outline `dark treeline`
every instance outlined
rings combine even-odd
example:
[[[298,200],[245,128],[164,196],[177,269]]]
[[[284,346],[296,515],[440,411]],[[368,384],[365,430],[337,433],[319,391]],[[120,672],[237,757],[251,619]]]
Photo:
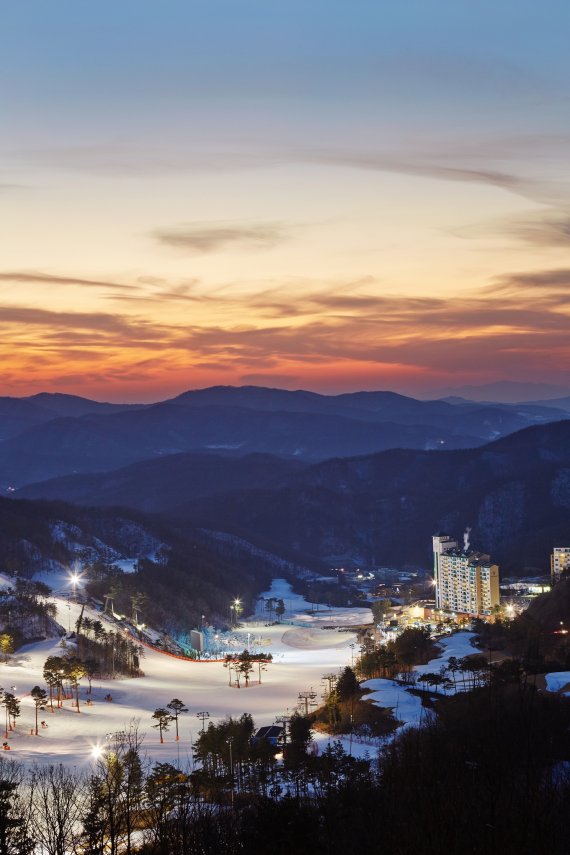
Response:
[[[357,664],[357,670],[362,680],[373,678],[384,677],[392,677],[399,672],[410,673],[414,665],[424,664],[437,656],[439,651],[427,630],[416,628],[407,628],[397,638],[382,645],[377,646],[371,638],[365,636],[362,651]]]
[[[316,730],[333,735],[350,734],[356,739],[385,736],[396,728],[396,723],[389,709],[385,709],[367,701],[368,691],[361,689],[354,669],[348,666],[337,675],[331,673],[324,676],[325,688],[323,695],[324,704],[308,714],[310,719]]]
[[[0,646],[3,653],[11,653],[27,640],[39,637],[59,634],[59,627],[55,622],[56,608],[53,602],[47,601],[52,591],[49,587],[41,582],[15,578],[13,586],[0,590],[0,640]]]
[[[530,673],[545,673],[551,671],[570,669],[570,578],[565,578],[550,591],[533,600],[527,610],[512,620],[497,619],[492,624],[477,620],[475,628],[483,645],[495,651],[504,651],[520,660],[525,670]]]
[[[90,592],[99,598],[107,595],[110,583],[116,586],[116,609],[130,615],[130,601],[134,592],[146,595],[146,610],[141,613],[141,621],[175,634],[199,625],[203,614],[210,623],[230,623],[229,602],[239,595],[247,610],[259,592],[268,588],[274,575],[290,575],[291,568],[286,560],[264,555],[234,538],[196,529],[186,522],[170,517],[164,518],[130,509],[104,508],[82,508],[60,502],[16,500],[0,498],[0,551],[4,571],[30,578],[34,572],[55,566],[70,567],[79,559],[83,566],[96,565],[107,569],[105,573],[95,573]],[[112,562],[122,556],[139,556],[138,573],[122,574]]]
[[[428,726],[396,736],[385,747],[379,760],[352,758],[334,741],[319,755],[313,752],[309,719],[293,716],[280,760],[276,759],[277,748],[252,738],[256,728],[250,715],[210,725],[196,741],[194,754],[199,768],[182,770],[168,763],[148,764],[135,724],[117,735],[87,774],[54,766],[35,768],[25,774],[17,764],[0,758],[0,853],[63,855],[67,853],[162,855],[265,855],[269,852],[279,855],[354,855],[387,852],[397,855],[468,852],[489,855],[522,852],[567,855],[570,829],[570,703],[564,698],[542,695],[524,680],[491,684],[438,702],[438,719]]]
[[[231,620],[230,603],[238,595],[249,612],[259,590],[271,585],[271,570],[261,559],[238,550],[235,557],[226,545],[219,552],[213,542],[205,543],[187,533],[182,535],[171,528],[169,546],[158,553],[153,559],[147,557],[138,559],[136,572],[125,574],[110,562],[97,561],[88,570],[89,581],[87,587],[89,594],[102,599],[111,592],[116,611],[131,617],[133,598],[139,598],[138,614],[140,621],[173,635],[187,632],[201,624],[203,614],[209,622],[219,625],[229,625]]]
[[[89,664],[91,673],[99,676],[112,677],[119,675],[134,677],[143,675],[140,669],[140,659],[143,654],[143,648],[133,640],[121,633],[105,629],[101,621],[83,617],[78,621],[76,639],[77,656],[84,662]]]

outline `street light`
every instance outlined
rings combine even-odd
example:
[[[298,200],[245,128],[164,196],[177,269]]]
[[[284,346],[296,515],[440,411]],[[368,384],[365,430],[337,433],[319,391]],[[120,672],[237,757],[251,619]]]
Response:
[[[100,760],[104,753],[104,746],[96,745],[92,746],[91,756],[95,762]]]
[[[201,711],[196,714],[199,719],[201,720],[202,724],[202,733],[204,733],[205,729],[205,721],[210,718],[210,716],[209,712],[205,711]]]
[[[234,792],[233,769],[233,761],[232,750],[233,738],[231,735],[227,740],[229,747],[230,771],[231,795],[231,807],[233,812],[234,806]]]
[[[73,591],[73,598],[76,599],[77,587],[81,579],[82,575],[76,571],[74,571],[69,574],[69,583],[71,584]]]
[[[237,626],[239,614],[242,611],[240,599],[236,597],[230,607],[230,610],[235,613],[235,625]]]

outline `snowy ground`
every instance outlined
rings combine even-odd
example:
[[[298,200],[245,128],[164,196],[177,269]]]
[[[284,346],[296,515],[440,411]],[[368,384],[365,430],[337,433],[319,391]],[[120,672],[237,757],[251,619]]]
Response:
[[[568,686],[568,691],[561,693],[566,696],[570,696],[570,671],[564,671],[560,672],[553,672],[545,675],[546,687],[549,692],[558,692]]]
[[[37,737],[31,734],[35,713],[29,693],[34,685],[45,687],[42,672],[46,656],[64,654],[59,640],[42,641],[22,648],[7,664],[0,664],[0,685],[20,697],[22,712],[16,731],[10,735],[11,756],[23,761],[54,762],[88,768],[92,761],[93,746],[104,744],[106,735],[127,728],[131,720],[138,719],[147,755],[154,761],[167,761],[188,763],[192,746],[201,726],[196,716],[199,711],[208,711],[213,721],[251,711],[257,726],[272,724],[277,716],[295,709],[299,692],[313,687],[321,695],[323,675],[337,671],[351,662],[355,633],[321,629],[318,620],[298,628],[283,625],[263,626],[264,651],[272,653],[274,660],[263,676],[263,684],[237,689],[228,686],[228,672],[220,662],[199,662],[180,660],[147,648],[141,666],[145,673],[143,678],[93,681],[93,706],[86,707],[86,687],[81,688],[81,715],[74,711],[71,701],[66,701],[64,709],[41,714],[48,725]],[[189,707],[190,713],[180,718],[180,743],[175,743],[172,729],[166,735],[165,745],[160,745],[157,731],[152,728],[151,714],[157,707],[166,705],[175,696]],[[302,612],[310,606],[293,593],[286,582],[277,579],[266,596],[281,597],[292,606],[285,618]],[[58,620],[65,628],[74,626],[81,606],[57,596]],[[349,610],[336,610],[336,619],[327,611],[327,627],[337,621],[343,626],[359,623],[364,610],[357,609],[358,619]],[[100,614],[86,608],[84,614],[104,620]],[[354,753],[363,753],[368,748],[354,744]],[[110,692],[113,703],[105,702],[104,698]]]
[[[311,605],[300,595],[293,593],[290,585],[284,579],[275,579],[272,583],[271,589],[261,595],[257,605],[256,617],[263,615],[268,616],[267,611],[263,612],[264,602],[271,598],[282,599],[286,610],[282,620],[298,624],[307,624],[311,626],[356,626],[373,623],[372,613],[370,609],[361,607],[354,608],[332,607],[317,604],[314,614],[306,613],[311,609]]]
[[[394,718],[401,722],[401,728],[416,727],[425,722],[428,711],[423,707],[419,696],[411,694],[405,687],[392,680],[379,678],[366,681],[360,686],[371,690],[371,694],[367,695],[366,699],[380,706],[392,709]]]
[[[372,690],[366,699],[381,706],[392,708],[394,716],[398,721],[402,722],[401,728],[416,727],[425,722],[430,714],[428,710],[423,707],[419,696],[410,693],[408,689],[393,680],[379,678],[363,682],[360,686]],[[419,674],[434,672],[438,672],[442,666],[447,666],[451,656],[462,658],[478,651],[472,646],[473,632],[460,632],[446,638],[437,641],[442,650],[441,655],[424,665],[415,667],[414,671]]]
[[[438,672],[442,666],[448,667],[449,660],[452,656],[458,659],[481,652],[473,646],[472,642],[475,637],[475,633],[466,631],[456,633],[444,638],[438,639],[437,645],[442,648],[441,655],[424,665],[419,665],[414,667],[414,671],[419,674]]]

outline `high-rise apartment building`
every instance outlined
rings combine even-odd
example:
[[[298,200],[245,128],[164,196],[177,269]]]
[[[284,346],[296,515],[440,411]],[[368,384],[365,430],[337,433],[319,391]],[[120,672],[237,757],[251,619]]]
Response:
[[[552,583],[554,584],[560,581],[561,576],[564,571],[570,569],[570,547],[554,547],[551,556],[551,573]]]
[[[494,607],[500,604],[499,579],[499,566],[491,563],[490,556],[468,549],[460,549],[456,540],[445,534],[438,534],[433,537],[435,595],[436,609],[462,614],[485,617],[491,615]]]

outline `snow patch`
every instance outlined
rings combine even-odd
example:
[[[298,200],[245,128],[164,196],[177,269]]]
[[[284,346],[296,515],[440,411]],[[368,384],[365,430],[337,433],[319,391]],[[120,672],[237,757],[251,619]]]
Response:
[[[345,648],[353,640],[354,636],[352,633],[340,633],[337,631],[332,631],[308,629],[300,629],[291,629],[283,633],[281,640],[283,644],[296,648],[300,648],[306,650],[310,650],[326,648],[333,648],[337,649]]]
[[[546,687],[549,692],[559,692],[563,689],[568,686],[568,691],[562,693],[566,696],[570,696],[570,671],[563,671],[561,672],[552,672],[545,675]]]

